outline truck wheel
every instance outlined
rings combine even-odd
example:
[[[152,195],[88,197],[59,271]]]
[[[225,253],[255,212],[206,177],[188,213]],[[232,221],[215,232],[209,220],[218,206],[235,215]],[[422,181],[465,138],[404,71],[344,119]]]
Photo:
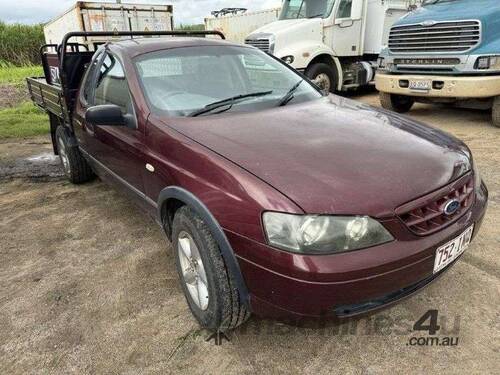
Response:
[[[334,93],[337,87],[338,79],[336,70],[330,66],[324,63],[317,63],[312,65],[307,69],[305,73],[307,77],[311,80],[319,87],[326,92]]]
[[[218,246],[209,229],[200,216],[187,206],[182,206],[175,214],[172,226],[172,240],[176,261],[176,265],[184,294],[190,310],[201,326],[207,329],[225,331],[235,328],[243,323],[249,318],[250,314],[245,305],[241,303],[234,278],[226,266]]]
[[[56,139],[59,156],[66,176],[73,184],[81,184],[89,181],[94,178],[94,174],[91,168],[80,152],[77,146],[71,144],[70,139],[64,127],[59,126],[56,131]]]
[[[492,111],[492,122],[495,127],[499,127],[500,129],[500,96],[499,96],[494,99]]]
[[[400,113],[405,113],[410,111],[415,102],[413,98],[408,96],[398,95],[381,92],[379,93],[380,102],[383,108],[394,111]]]

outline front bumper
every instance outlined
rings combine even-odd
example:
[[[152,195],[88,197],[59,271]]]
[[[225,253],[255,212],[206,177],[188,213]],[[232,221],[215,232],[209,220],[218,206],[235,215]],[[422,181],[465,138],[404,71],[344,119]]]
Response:
[[[416,75],[404,74],[400,75],[393,74],[377,73],[376,78],[376,86],[377,90],[382,92],[410,96],[437,98],[488,98],[500,96],[500,75],[490,76],[455,76],[433,75]],[[432,81],[432,88],[428,91],[412,90],[407,87],[401,87],[401,81],[405,82],[416,81]],[[435,87],[441,87],[439,90]]]
[[[242,272],[250,294],[250,304],[253,312],[261,316],[289,319],[333,317],[339,318],[361,314],[392,304],[414,293],[434,280],[439,274],[433,275],[435,252],[438,247],[458,236],[471,225],[475,224],[474,238],[479,231],[487,206],[487,190],[484,184],[476,192],[475,204],[462,218],[443,230],[430,236],[420,237],[412,235],[397,218],[387,225],[399,225],[407,231],[401,240],[368,249],[335,255],[307,256],[283,252],[230,232],[225,232],[237,255]]]

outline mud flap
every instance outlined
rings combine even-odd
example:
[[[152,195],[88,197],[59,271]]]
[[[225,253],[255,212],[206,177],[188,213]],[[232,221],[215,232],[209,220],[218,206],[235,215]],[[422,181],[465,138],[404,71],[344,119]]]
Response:
[[[57,143],[56,138],[56,132],[57,128],[60,124],[60,119],[56,116],[53,114],[49,112],[50,129],[51,139],[53,147],[53,151],[55,155],[59,155]]]

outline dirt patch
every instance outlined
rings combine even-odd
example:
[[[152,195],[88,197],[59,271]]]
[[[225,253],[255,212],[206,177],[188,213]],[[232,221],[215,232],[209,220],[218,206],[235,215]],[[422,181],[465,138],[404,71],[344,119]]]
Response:
[[[54,180],[61,180],[64,175],[59,159],[53,152],[51,143],[43,137],[25,140],[11,140],[0,143],[0,181],[4,181],[19,178],[27,179],[40,182]]]
[[[0,85],[0,110],[2,109],[16,107],[21,103],[30,99],[27,89],[25,87],[13,85]]]
[[[59,178],[49,178],[43,183],[34,183],[30,175],[34,167],[25,167],[0,182],[0,369],[0,373],[150,373],[157,374],[180,373],[198,374],[217,373],[253,374],[257,373],[374,374],[470,373],[475,374],[497,373],[500,336],[500,291],[498,250],[500,246],[500,131],[490,125],[487,113],[417,105],[411,116],[459,136],[469,144],[490,190],[491,202],[481,233],[458,264],[437,282],[414,297],[368,318],[354,320],[340,326],[296,327],[254,317],[245,325],[231,334],[231,341],[219,346],[205,340],[208,333],[199,329],[190,314],[178,283],[171,249],[160,228],[123,196],[98,180],[78,187]],[[452,348],[441,346],[410,346],[409,339],[414,336],[427,337],[423,332],[416,335],[412,332],[413,323],[429,309],[438,309],[442,329],[436,337],[451,336],[458,337],[458,345]],[[39,138],[20,143],[0,142],[0,165],[18,165],[31,157],[50,153],[51,147],[48,139]],[[377,105],[377,95],[369,94],[358,99]],[[49,175],[51,159],[42,157],[44,174]]]

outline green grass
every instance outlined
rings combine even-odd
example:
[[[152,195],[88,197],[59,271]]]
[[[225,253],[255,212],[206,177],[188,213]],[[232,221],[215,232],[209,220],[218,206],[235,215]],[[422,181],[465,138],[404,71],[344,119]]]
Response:
[[[13,66],[9,64],[3,63],[3,65],[0,61],[0,84],[12,84],[18,86],[25,85],[25,78],[30,77],[39,77],[44,75],[43,70],[41,66],[32,65],[19,67]]]
[[[0,139],[13,138],[25,138],[40,135],[48,134],[50,131],[50,127],[47,114],[42,111],[29,102],[25,102],[18,106],[18,107],[0,110]]]

